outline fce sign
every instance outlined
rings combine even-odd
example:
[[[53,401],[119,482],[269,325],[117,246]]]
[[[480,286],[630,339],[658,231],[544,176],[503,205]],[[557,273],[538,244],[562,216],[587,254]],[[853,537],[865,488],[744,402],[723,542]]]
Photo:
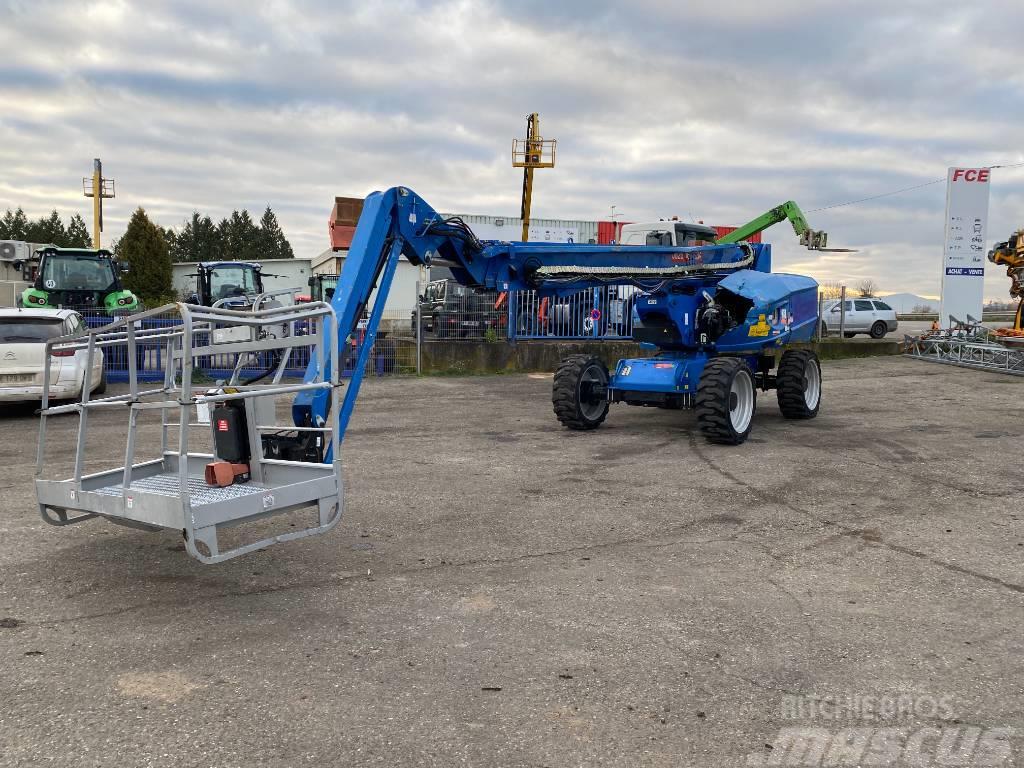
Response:
[[[990,178],[990,168],[974,169],[959,169],[952,169],[953,173],[952,181],[979,182],[987,183]]]
[[[980,321],[982,315],[986,245],[986,234],[991,168],[951,168],[948,170],[940,322],[943,327],[950,327],[950,315],[959,320],[966,320],[968,315]]]

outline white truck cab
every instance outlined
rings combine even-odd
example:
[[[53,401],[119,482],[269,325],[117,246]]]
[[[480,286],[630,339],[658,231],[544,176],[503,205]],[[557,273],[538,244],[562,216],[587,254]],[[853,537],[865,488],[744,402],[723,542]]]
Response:
[[[716,229],[703,224],[683,222],[676,219],[646,223],[625,224],[621,228],[619,244],[624,245],[659,246],[695,246],[715,243],[717,236]]]

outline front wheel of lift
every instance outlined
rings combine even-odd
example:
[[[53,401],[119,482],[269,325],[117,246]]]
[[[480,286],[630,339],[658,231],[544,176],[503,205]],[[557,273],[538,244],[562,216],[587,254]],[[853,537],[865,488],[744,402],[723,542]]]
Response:
[[[599,357],[591,355],[576,355],[565,358],[554,375],[552,398],[554,412],[560,423],[573,430],[591,430],[597,428],[606,418],[609,407],[607,396],[609,377],[608,369]]]
[[[817,355],[809,350],[786,350],[780,361],[776,378],[777,396],[780,410],[786,419],[809,419],[817,416],[821,399],[821,370]]]
[[[698,385],[695,407],[698,427],[708,441],[715,444],[737,445],[743,443],[750,434],[753,416],[756,406],[756,391],[752,373],[744,361],[738,358],[721,357],[710,360],[705,366]]]

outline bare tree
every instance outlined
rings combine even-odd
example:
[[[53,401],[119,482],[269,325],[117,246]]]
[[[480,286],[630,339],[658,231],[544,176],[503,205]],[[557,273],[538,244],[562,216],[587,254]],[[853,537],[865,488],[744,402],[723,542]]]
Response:
[[[878,289],[878,285],[873,278],[864,278],[859,280],[856,286],[856,289],[860,297],[873,297]]]
[[[912,314],[931,314],[936,313],[934,309],[931,305],[927,304],[919,304],[914,306],[912,309]]]
[[[826,300],[836,299],[841,298],[843,286],[841,282],[833,280],[819,282],[819,295]]]

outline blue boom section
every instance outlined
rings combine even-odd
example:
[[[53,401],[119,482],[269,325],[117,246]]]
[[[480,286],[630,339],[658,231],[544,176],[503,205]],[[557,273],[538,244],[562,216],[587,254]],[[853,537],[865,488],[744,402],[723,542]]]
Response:
[[[609,283],[631,283],[641,289],[634,307],[635,338],[663,350],[659,358],[620,362],[612,386],[655,388],[649,391],[687,392],[695,386],[707,357],[723,352],[755,358],[780,345],[812,338],[817,316],[817,283],[803,276],[770,274],[771,254],[769,245],[743,243],[689,247],[590,245],[480,241],[460,219],[445,219],[409,188],[397,187],[367,196],[332,302],[339,326],[339,360],[352,353],[349,342],[361,319],[366,319],[365,335],[335,426],[343,438],[360,386],[366,359],[375,337],[399,257],[416,264],[449,266],[455,279],[465,285],[502,291],[536,289],[543,295],[564,296]],[[320,390],[300,393],[293,405],[293,418],[297,426],[322,425],[327,421],[329,397]],[[307,373],[307,382],[316,375],[319,362],[314,355]]]

